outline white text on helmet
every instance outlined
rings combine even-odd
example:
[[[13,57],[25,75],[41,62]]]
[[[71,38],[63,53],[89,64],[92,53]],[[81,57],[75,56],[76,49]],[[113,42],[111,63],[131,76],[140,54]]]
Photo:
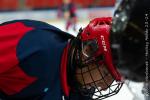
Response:
[[[104,36],[102,34],[101,36],[102,44],[104,51],[107,51],[107,49]]]

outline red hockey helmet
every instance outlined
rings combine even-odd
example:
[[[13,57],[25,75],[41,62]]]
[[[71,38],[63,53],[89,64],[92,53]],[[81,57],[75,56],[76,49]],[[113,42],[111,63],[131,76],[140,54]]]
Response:
[[[80,92],[84,95],[89,96],[93,99],[101,99],[106,98],[115,94],[119,92],[120,88],[121,88],[123,83],[121,80],[121,76],[113,64],[113,59],[112,61],[110,46],[109,39],[111,24],[112,20],[111,17],[107,17],[105,18],[96,18],[89,23],[78,35],[77,38],[79,41],[78,47],[76,51],[75,62],[76,60],[76,68],[75,77],[79,84],[78,88]]]

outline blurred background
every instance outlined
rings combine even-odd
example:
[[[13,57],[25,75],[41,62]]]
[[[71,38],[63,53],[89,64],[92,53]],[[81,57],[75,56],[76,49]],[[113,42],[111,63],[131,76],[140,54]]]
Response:
[[[65,31],[66,31],[65,28],[66,23],[65,19],[58,16],[59,8],[62,5],[63,1],[64,0],[0,0],[0,23],[6,22],[6,21],[22,19],[27,19],[38,20],[46,22],[55,26]],[[77,30],[81,27],[85,27],[89,22],[91,20],[94,18],[99,17],[112,17],[116,8],[117,7],[121,0],[72,0],[72,4],[73,2],[76,6],[76,10],[77,22]],[[139,83],[130,81],[131,80],[126,80],[126,84],[123,85],[123,87],[120,92],[116,95],[112,97],[105,99],[108,100],[144,100],[144,97],[142,93],[143,83]],[[70,34],[77,35],[77,31],[75,31],[72,29],[68,30],[68,31]]]
[[[0,21],[4,19],[6,20],[7,20],[7,18],[15,17],[18,18],[26,18],[28,16],[28,18],[32,18],[31,17],[38,19],[36,18],[42,18],[47,20],[48,19],[52,20],[56,18],[57,13],[55,12],[59,6],[63,3],[63,0],[0,0],[0,7],[1,15],[4,14],[5,13],[6,15],[12,13],[11,17],[10,15],[5,18],[1,17],[3,16],[0,17]],[[78,9],[77,14],[80,20],[80,17],[82,20],[86,18],[90,18],[104,16],[111,16],[112,14],[112,7],[114,7],[116,0],[73,0],[72,1],[76,6]],[[23,12],[27,12],[25,13],[29,15],[22,14],[24,15],[21,15],[17,14]],[[15,12],[16,16],[13,16],[14,13],[11,12]],[[40,14],[45,14],[41,16],[40,15]],[[41,13],[37,12],[40,11],[41,11]],[[117,0],[117,1],[121,1],[119,0]]]
[[[61,27],[59,26],[61,23],[61,26],[65,24],[65,20],[62,18],[58,17],[58,9],[61,5],[63,2],[63,0],[0,0],[0,23],[11,20],[18,19],[31,19],[43,21],[50,22],[48,23],[53,24],[56,26]],[[76,14],[78,18],[78,24],[77,29],[82,26],[83,27],[92,19],[96,17],[111,16],[113,15],[114,7],[116,3],[116,1],[121,1],[119,0],[70,0],[76,5],[77,11],[76,9]],[[81,23],[83,24],[85,25],[81,25]],[[58,23],[59,21],[59,25]]]

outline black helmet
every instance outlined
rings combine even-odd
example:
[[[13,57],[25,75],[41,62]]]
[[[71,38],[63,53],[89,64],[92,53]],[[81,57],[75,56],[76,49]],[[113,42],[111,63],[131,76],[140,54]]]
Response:
[[[127,78],[134,81],[144,81],[145,79],[145,59],[146,61],[145,52],[145,42],[146,44],[145,37],[145,31],[146,29],[145,22],[149,23],[148,22],[148,14],[150,14],[148,8],[149,6],[150,8],[150,0],[122,0],[122,1],[119,5],[114,14],[112,25],[111,34],[110,41],[111,39],[111,46],[112,50],[113,58],[115,64],[119,69],[122,74]]]

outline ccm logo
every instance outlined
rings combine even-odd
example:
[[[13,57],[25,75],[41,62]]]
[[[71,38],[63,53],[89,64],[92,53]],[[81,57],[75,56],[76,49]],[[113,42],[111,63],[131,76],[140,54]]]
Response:
[[[107,49],[104,36],[102,34],[101,36],[102,44],[104,51],[107,51]]]

